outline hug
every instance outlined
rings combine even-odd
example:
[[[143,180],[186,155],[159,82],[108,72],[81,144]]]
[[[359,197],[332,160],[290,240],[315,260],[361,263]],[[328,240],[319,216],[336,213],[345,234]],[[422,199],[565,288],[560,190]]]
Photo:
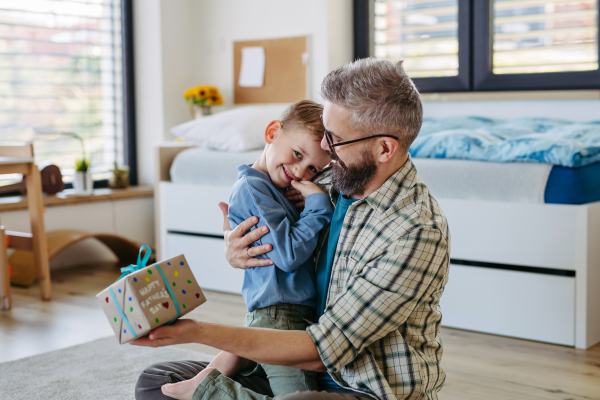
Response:
[[[143,346],[165,346],[180,343],[201,343],[223,350],[211,363],[187,361],[154,364],[143,371],[136,386],[136,399],[342,399],[365,398],[388,399],[435,399],[446,378],[440,365],[443,349],[440,333],[441,310],[438,304],[448,278],[450,235],[446,219],[439,205],[417,173],[408,151],[422,126],[423,112],[419,94],[400,63],[366,58],[338,68],[328,74],[321,85],[324,106],[310,101],[295,102],[265,128],[265,150],[252,165],[241,165],[228,205],[222,204],[227,260],[233,268],[245,269],[242,293],[249,310],[243,327],[218,325],[188,319],[155,329],[151,334],[132,343]]]

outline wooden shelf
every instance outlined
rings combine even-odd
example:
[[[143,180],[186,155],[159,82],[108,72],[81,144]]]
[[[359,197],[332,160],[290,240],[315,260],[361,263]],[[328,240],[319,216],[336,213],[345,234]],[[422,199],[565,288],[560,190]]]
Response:
[[[44,195],[43,200],[44,207],[53,206],[61,206],[115,200],[122,200],[147,197],[153,197],[154,191],[153,187],[141,186],[136,186],[123,189],[111,189],[105,188],[99,189],[95,189],[91,195],[87,196],[75,196],[72,189],[68,189],[55,195]],[[27,200],[26,196],[9,196],[7,197],[0,197],[0,212],[23,210],[27,210]]]

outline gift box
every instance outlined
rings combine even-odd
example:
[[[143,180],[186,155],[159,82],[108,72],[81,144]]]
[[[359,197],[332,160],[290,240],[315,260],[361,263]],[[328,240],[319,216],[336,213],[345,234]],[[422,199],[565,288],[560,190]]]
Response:
[[[205,297],[192,272],[184,256],[180,255],[148,266],[145,265],[150,256],[150,249],[146,246],[142,246],[137,264],[121,269],[124,273],[119,280],[98,294],[97,297],[120,343],[126,343],[134,339],[145,335],[156,327],[174,322],[177,318],[188,313],[206,301]],[[143,258],[142,252],[147,250]]]

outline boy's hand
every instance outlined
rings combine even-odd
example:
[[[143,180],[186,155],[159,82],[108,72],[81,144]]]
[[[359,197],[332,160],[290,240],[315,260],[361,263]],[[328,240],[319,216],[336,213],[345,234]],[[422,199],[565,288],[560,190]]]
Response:
[[[291,184],[294,189],[298,190],[305,199],[312,194],[319,193],[325,193],[321,188],[312,182],[308,181],[292,181]]]
[[[296,208],[303,209],[305,204],[304,198],[299,190],[292,188],[294,187],[289,187],[287,191],[286,190],[285,195],[290,202],[294,204]]]

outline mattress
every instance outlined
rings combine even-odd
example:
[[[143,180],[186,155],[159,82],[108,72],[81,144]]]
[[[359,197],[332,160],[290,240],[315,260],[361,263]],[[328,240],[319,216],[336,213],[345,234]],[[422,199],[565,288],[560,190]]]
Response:
[[[570,168],[559,166],[554,166],[549,176],[545,192],[545,203],[562,204],[585,204],[600,201],[600,162],[579,168]]]
[[[571,168],[534,163],[501,163],[450,159],[412,158],[418,172],[435,197],[441,198],[560,204],[582,204],[600,201],[600,162],[579,168]],[[237,179],[237,167],[242,164],[253,164],[261,154],[262,150],[239,153],[214,151],[195,148],[183,150],[177,155],[172,164],[170,172],[172,183],[223,186],[232,186]]]
[[[175,158],[171,166],[170,171],[171,180],[173,183],[188,184],[197,184],[223,186],[232,186],[238,178],[237,167],[243,164],[251,164],[255,162],[262,153],[262,150],[251,151],[247,152],[227,152],[215,151],[197,148],[190,148],[179,153]]]

